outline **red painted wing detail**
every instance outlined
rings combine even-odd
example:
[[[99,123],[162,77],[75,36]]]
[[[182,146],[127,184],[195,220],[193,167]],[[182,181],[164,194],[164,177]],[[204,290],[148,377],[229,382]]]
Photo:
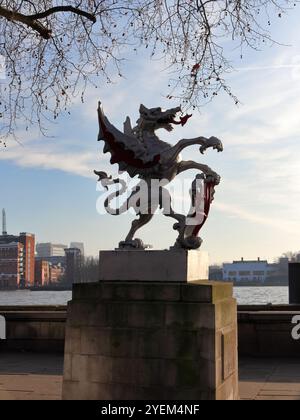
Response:
[[[99,112],[99,123],[103,134],[103,138],[110,148],[112,156],[111,160],[111,164],[114,164],[124,162],[129,165],[135,168],[140,169],[147,169],[151,168],[155,166],[159,163],[160,159],[160,155],[156,155],[152,161],[145,163],[140,159],[136,158],[134,152],[130,150],[125,149],[124,145],[116,140],[113,134],[108,130],[102,116]]]

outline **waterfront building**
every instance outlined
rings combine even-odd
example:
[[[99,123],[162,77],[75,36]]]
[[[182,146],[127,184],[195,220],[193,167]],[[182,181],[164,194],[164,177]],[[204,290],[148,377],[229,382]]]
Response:
[[[34,285],[35,265],[35,235],[28,233],[20,233],[20,236],[10,235],[0,235],[0,245],[8,245],[18,243],[23,245],[23,276],[21,276],[21,280],[19,286],[22,287],[29,287]]]
[[[6,246],[12,245],[12,250],[19,243],[23,247],[17,246],[17,250],[11,252],[16,254],[21,253],[23,254],[22,261],[22,271],[21,275],[17,270],[14,274],[17,279],[18,279],[17,283],[18,287],[29,287],[34,285],[35,267],[35,235],[30,233],[20,233],[18,236],[14,235],[7,234],[6,215],[5,209],[3,209],[2,214],[2,235],[0,235],[0,245],[4,245],[4,250]]]
[[[35,267],[35,286],[40,287],[46,286],[58,283],[62,278],[64,274],[65,270],[61,265],[57,265],[53,264],[46,260],[41,259],[37,257]]]
[[[63,267],[59,265],[52,265],[51,263],[50,268],[50,284],[56,284],[60,282],[63,277],[65,273],[65,271]]]
[[[27,287],[34,286],[35,277],[35,235],[28,233],[20,233],[19,240],[20,243],[23,244],[24,248],[24,282],[23,286]]]
[[[223,263],[223,280],[240,284],[245,283],[264,283],[271,277],[274,270],[274,266],[268,263],[268,261],[259,259],[257,260],[251,260],[247,261],[242,258],[240,261],[235,261],[232,263]]]
[[[35,286],[40,287],[42,287],[49,284],[50,280],[50,265],[47,261],[40,259],[41,260],[36,260],[35,265]]]
[[[0,244],[0,289],[15,289],[19,287],[24,281],[24,246],[19,242],[13,242],[6,244]]]

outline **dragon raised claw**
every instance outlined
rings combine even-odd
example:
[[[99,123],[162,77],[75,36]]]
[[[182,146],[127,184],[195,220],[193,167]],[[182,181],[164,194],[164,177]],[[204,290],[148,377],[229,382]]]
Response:
[[[207,218],[211,202],[213,201],[215,186],[220,183],[220,176],[207,166],[193,161],[185,161],[181,159],[180,154],[185,148],[195,145],[200,145],[200,150],[202,154],[209,148],[213,148],[219,152],[223,152],[223,146],[221,141],[215,137],[208,138],[200,137],[192,139],[182,139],[174,146],[160,140],[156,134],[156,130],[164,128],[168,131],[173,131],[173,125],[180,125],[184,126],[192,115],[183,116],[177,121],[177,114],[182,113],[180,108],[176,108],[165,111],[160,108],[147,109],[144,105],[140,105],[140,116],[134,129],[128,116],[124,124],[124,132],[120,131],[109,122],[99,102],[98,112],[100,132],[97,140],[105,142],[104,153],[111,153],[111,164],[118,164],[120,171],[126,171],[131,178],[138,176],[148,187],[148,193],[147,211],[141,212],[139,205],[140,195],[140,187],[136,187],[122,208],[118,209],[114,214],[120,214],[133,207],[140,218],[134,221],[125,241],[121,242],[120,247],[125,248],[144,249],[143,241],[134,238],[137,231],[151,220],[156,210],[159,206],[163,209],[163,214],[176,220],[174,227],[179,233],[175,247],[186,249],[196,249],[200,247],[202,242],[198,235]],[[154,209],[151,199],[151,186],[153,180],[164,181],[164,185],[171,182],[177,175],[191,169],[199,170],[200,174],[196,177],[191,189],[192,208],[188,216],[178,214],[172,209],[170,194],[165,188],[161,187],[157,204]],[[114,180],[104,172],[95,171],[103,185],[107,188],[111,184],[122,183],[122,189],[117,195],[126,192],[126,185],[119,179]],[[203,206],[203,218],[194,224],[187,224],[187,218],[193,217],[199,205]],[[199,203],[196,198],[199,188],[197,182],[201,179],[204,186],[203,203]],[[168,206],[163,205],[162,195],[167,198]],[[106,200],[106,208],[108,208],[112,196]]]

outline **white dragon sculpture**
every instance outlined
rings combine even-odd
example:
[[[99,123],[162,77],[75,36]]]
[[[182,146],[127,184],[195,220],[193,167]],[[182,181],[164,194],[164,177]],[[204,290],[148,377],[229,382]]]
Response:
[[[215,137],[208,138],[200,137],[189,139],[183,139],[174,146],[160,140],[156,134],[156,130],[164,128],[168,131],[173,131],[173,125],[180,125],[184,126],[192,115],[183,116],[177,121],[177,114],[182,113],[180,108],[170,109],[165,111],[160,108],[147,109],[144,105],[140,105],[140,117],[137,122],[137,126],[133,128],[129,117],[125,120],[123,133],[113,126],[104,114],[99,102],[98,113],[100,130],[98,140],[105,142],[104,153],[111,153],[111,164],[118,164],[120,172],[126,171],[131,178],[138,176],[142,181],[147,183],[149,190],[149,195],[151,199],[151,185],[153,180],[170,182],[179,174],[188,170],[199,170],[200,174],[196,176],[191,189],[192,209],[188,217],[195,215],[195,206],[200,206],[196,199],[198,187],[197,181],[202,178],[204,185],[204,219],[193,225],[187,224],[187,216],[178,214],[172,209],[170,194],[165,188],[161,188],[160,193],[169,198],[168,206],[163,205],[161,197],[154,209],[150,198],[148,204],[148,211],[141,213],[139,208],[136,204],[139,199],[139,186],[136,187],[124,205],[115,211],[117,215],[122,214],[130,208],[134,208],[139,218],[133,221],[131,229],[124,242],[120,242],[120,248],[127,249],[146,249],[141,239],[135,239],[136,232],[142,227],[151,221],[156,210],[159,206],[163,209],[163,214],[176,220],[174,227],[179,233],[175,247],[186,249],[198,249],[201,245],[202,241],[198,236],[200,230],[206,221],[211,203],[214,197],[214,187],[220,183],[220,176],[207,166],[193,161],[183,161],[180,153],[189,146],[200,145],[200,151],[202,155],[208,147],[215,149],[219,152],[223,152],[223,146],[221,141]],[[126,183],[119,179],[113,179],[104,172],[94,171],[106,189],[110,185],[121,183],[122,187],[120,191],[108,197],[105,204],[107,210],[112,199],[126,192]]]

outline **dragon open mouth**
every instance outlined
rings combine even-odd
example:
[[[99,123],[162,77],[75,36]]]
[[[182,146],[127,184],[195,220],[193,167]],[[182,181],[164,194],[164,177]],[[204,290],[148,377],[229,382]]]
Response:
[[[174,114],[166,118],[163,118],[158,121],[160,124],[164,124],[166,129],[169,131],[171,131],[174,129],[172,125],[181,125],[182,127],[185,126],[188,121],[188,120],[193,116],[188,114],[179,118],[181,119],[178,121],[176,120],[177,114]]]
[[[188,121],[192,116],[191,114],[186,114],[185,116],[181,117],[179,121],[177,121],[175,120],[176,116],[172,117],[172,121],[171,122],[172,124],[185,126]]]

